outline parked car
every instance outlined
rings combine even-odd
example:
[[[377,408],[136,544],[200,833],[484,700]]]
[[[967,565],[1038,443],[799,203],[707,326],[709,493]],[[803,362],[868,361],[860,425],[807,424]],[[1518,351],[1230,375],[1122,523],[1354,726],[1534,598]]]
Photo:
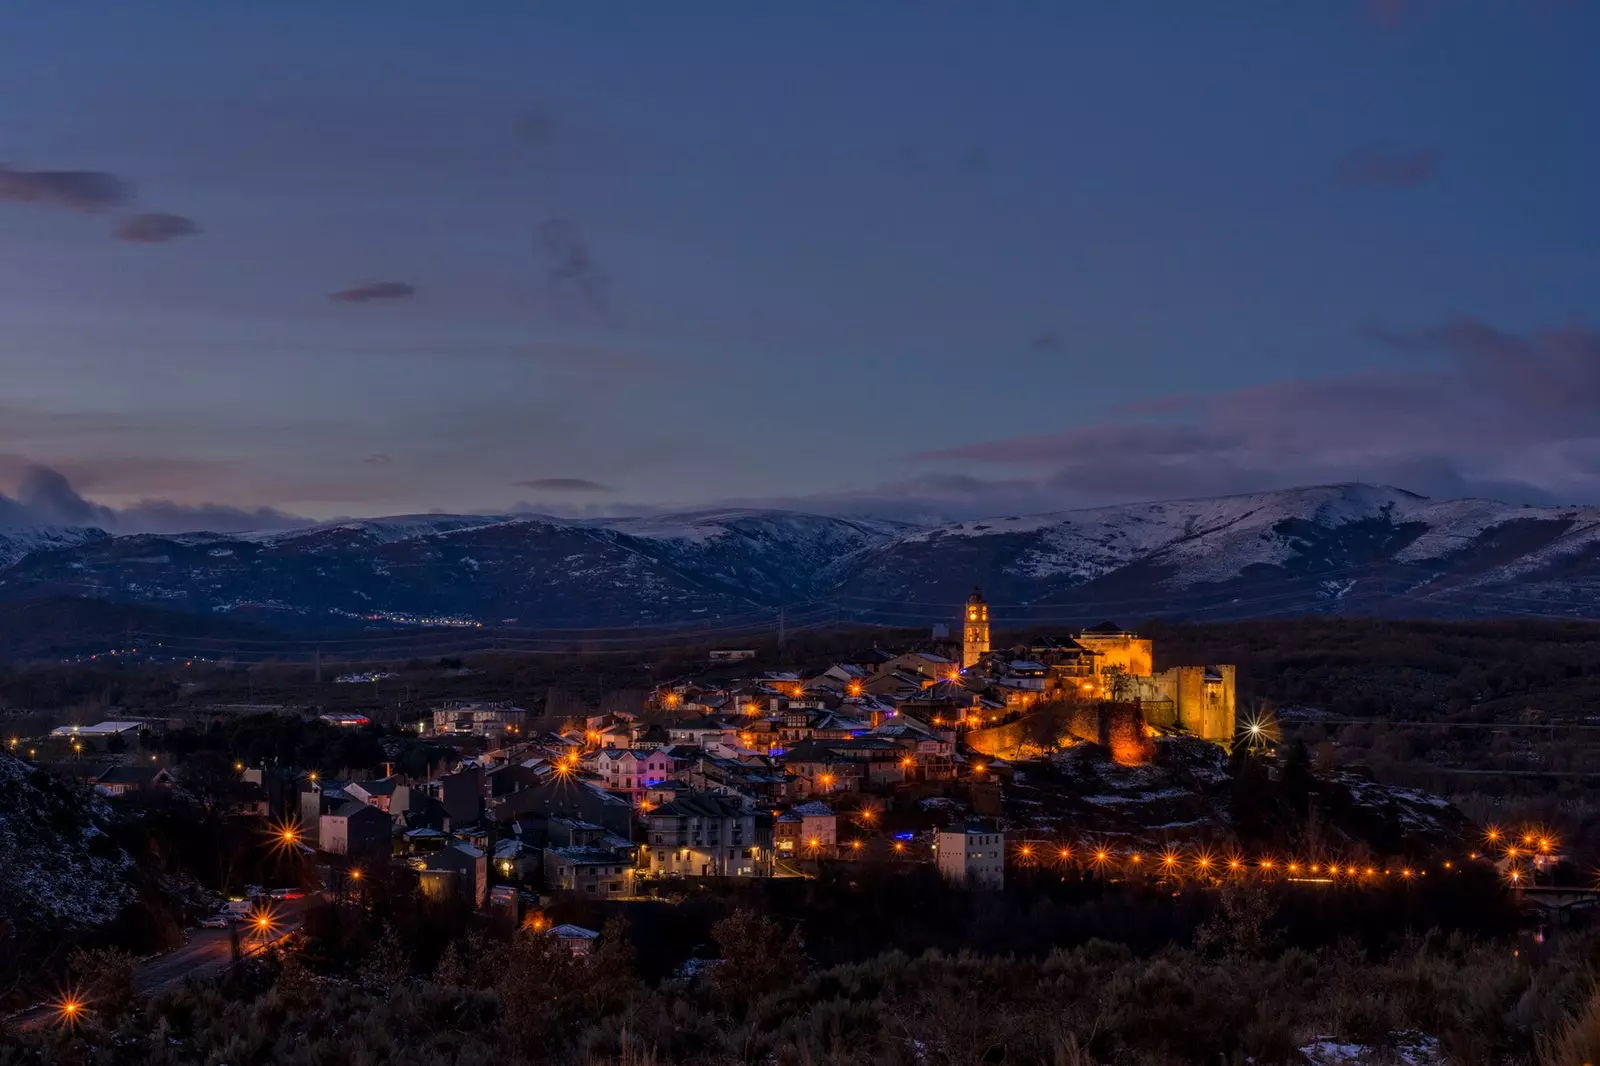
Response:
[[[227,928],[231,923],[232,919],[230,915],[225,913],[221,913],[204,918],[199,924],[201,928],[212,929]]]
[[[303,898],[305,894],[304,891],[297,888],[277,888],[270,891],[269,898],[276,900],[291,900]]]

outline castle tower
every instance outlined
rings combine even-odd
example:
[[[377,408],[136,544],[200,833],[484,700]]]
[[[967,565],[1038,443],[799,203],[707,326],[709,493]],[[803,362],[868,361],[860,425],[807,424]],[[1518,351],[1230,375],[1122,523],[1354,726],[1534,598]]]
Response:
[[[967,602],[963,626],[962,669],[973,667],[982,655],[990,650],[990,633],[988,607],[979,589],[975,586]]]

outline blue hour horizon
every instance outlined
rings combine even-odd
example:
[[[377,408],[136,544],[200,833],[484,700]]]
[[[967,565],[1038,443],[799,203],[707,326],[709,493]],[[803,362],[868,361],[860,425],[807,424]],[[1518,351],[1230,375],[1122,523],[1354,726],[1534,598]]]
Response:
[[[420,4],[276,5],[268,11],[21,4],[0,50],[0,315],[0,523],[103,521],[122,529],[245,528],[343,516],[526,509],[589,516],[731,503],[931,520],[1354,481],[1531,503],[1600,503],[1600,352],[1592,283],[1600,274],[1600,158],[1583,101],[1600,98],[1600,76],[1587,56],[1600,12],[1574,4],[1349,3],[1314,8],[1184,12],[814,8],[777,14],[712,3],[615,11],[489,3],[452,19]]]

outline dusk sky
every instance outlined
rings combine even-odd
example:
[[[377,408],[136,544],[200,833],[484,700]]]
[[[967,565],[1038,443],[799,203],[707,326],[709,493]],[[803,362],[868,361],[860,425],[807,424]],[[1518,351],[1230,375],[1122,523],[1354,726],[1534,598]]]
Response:
[[[1600,502],[1600,5],[1563,0],[1268,3],[796,4],[495,2],[18,3],[0,18],[0,521],[99,521],[117,528],[239,528],[288,518],[446,510],[596,513],[737,502],[908,518],[965,517],[1349,480],[1524,502]]]

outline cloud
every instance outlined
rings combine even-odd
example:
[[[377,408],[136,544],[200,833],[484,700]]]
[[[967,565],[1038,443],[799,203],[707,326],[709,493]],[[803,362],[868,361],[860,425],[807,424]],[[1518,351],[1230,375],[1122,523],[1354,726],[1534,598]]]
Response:
[[[1396,150],[1379,146],[1359,150],[1346,157],[1338,167],[1338,175],[1346,184],[1412,188],[1431,178],[1436,172],[1440,157],[1436,149]]]
[[[92,526],[116,533],[166,533],[203,531],[219,533],[288,528],[311,524],[307,519],[270,508],[240,508],[212,504],[184,505],[160,499],[142,500],[123,508],[106,507],[84,498],[63,474],[49,467],[35,465],[25,470],[14,496],[0,495],[0,527],[71,526]]]
[[[1404,357],[1395,368],[1317,380],[1289,380],[1211,395],[1176,395],[1126,407],[1105,420],[1064,430],[975,443],[923,453],[920,461],[1011,470],[1006,492],[1033,491],[1042,504],[1060,506],[1246,491],[1349,480],[1380,481],[1435,495],[1487,495],[1516,502],[1600,500],[1600,332],[1580,328],[1519,335],[1470,318],[1419,329],[1397,330],[1368,326],[1363,335]]]
[[[361,284],[329,294],[329,299],[336,302],[358,303],[387,300],[402,300],[412,298],[416,293],[416,288],[411,284],[393,281],[380,281]]]
[[[0,166],[0,202],[24,203],[88,213],[98,212],[121,204],[129,198],[131,191],[127,182],[117,176],[98,171],[29,171]]]
[[[543,491],[551,491],[567,493],[607,493],[615,491],[607,486],[588,479],[565,477],[551,477],[519,481],[514,484],[519,487]]]
[[[1046,329],[1037,333],[1033,338],[1031,343],[1033,348],[1037,350],[1051,350],[1061,347],[1061,336],[1054,329]]]
[[[545,285],[549,293],[560,298],[575,299],[589,310],[604,315],[609,309],[610,277],[596,262],[576,223],[566,218],[555,217],[547,220],[538,227],[535,236],[535,248],[545,264]]]
[[[200,228],[190,219],[180,215],[164,213],[142,213],[129,216],[118,225],[114,235],[121,240],[138,243],[162,243],[173,239],[198,233]]]
[[[393,460],[392,456],[382,453],[375,453],[364,456],[362,459],[363,464],[373,466],[384,466],[392,464]]]

